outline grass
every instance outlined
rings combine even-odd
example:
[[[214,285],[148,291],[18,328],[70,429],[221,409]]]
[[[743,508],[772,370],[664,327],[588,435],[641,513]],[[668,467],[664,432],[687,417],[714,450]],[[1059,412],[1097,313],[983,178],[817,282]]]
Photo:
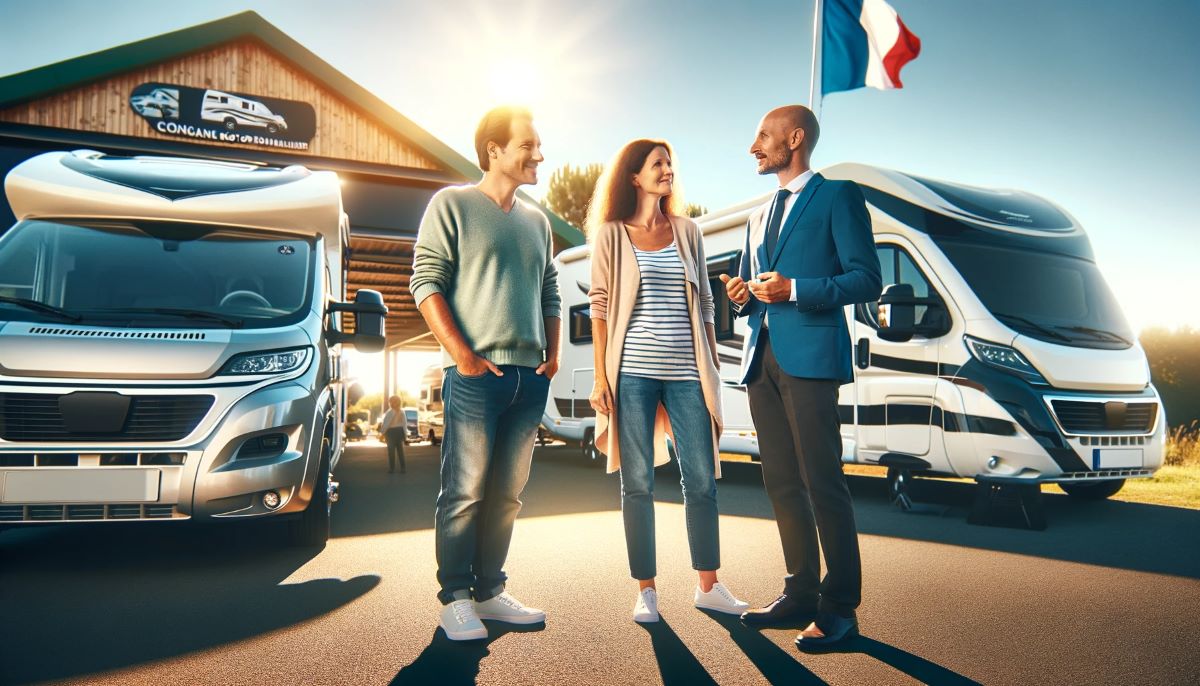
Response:
[[[1190,425],[1174,427],[1168,434],[1164,464],[1151,478],[1130,479],[1112,499],[1122,501],[1195,509],[1200,509],[1200,422],[1194,420]],[[878,477],[886,477],[886,468],[870,465],[844,464],[844,471],[848,474]],[[737,461],[749,461],[748,457],[722,454],[722,459],[731,459]],[[1045,492],[1062,492],[1057,486],[1042,485]],[[966,483],[971,479],[960,479]]]

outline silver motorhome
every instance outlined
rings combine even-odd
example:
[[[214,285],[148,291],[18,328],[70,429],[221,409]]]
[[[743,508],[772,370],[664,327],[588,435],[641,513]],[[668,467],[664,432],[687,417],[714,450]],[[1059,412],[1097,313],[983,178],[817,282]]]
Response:
[[[337,175],[296,166],[282,169],[174,158],[112,157],[89,151],[44,153],[15,167],[5,179],[5,191],[17,222],[0,240],[0,525],[119,520],[251,520],[288,516],[291,543],[322,546],[329,534],[330,505],[338,496],[333,474],[341,455],[345,401],[338,370],[343,341],[368,351],[382,348],[385,307],[376,291],[359,290],[353,303],[345,303],[344,259],[349,236]],[[355,335],[340,332],[341,316],[354,312]]]
[[[894,489],[910,474],[950,475],[1027,483],[1052,481],[1079,498],[1104,498],[1117,492],[1127,478],[1150,477],[1162,464],[1167,422],[1143,352],[1100,272],[1084,229],[1068,213],[1046,200],[1024,192],[981,189],[858,164],[840,164],[822,171],[825,177],[858,181],[866,196],[885,285],[880,302],[844,309],[855,347],[855,380],[840,389],[844,461],[888,466]],[[758,446],[743,387],[737,385],[746,322],[732,318],[718,276],[732,269],[744,244],[746,222],[767,198],[757,199],[699,218],[709,262],[709,277],[719,307],[717,324],[725,417],[721,451],[758,457]],[[589,453],[595,417],[589,405],[593,363],[587,295],[591,275],[587,246],[566,250],[557,257],[567,330],[562,370],[554,379],[543,425],[560,437],[583,442]]]

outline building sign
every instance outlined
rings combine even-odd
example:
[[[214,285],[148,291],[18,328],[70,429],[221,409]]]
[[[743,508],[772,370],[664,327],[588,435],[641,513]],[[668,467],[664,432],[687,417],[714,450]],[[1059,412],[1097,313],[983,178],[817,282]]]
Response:
[[[315,110],[307,103],[240,94],[223,91],[157,83],[145,83],[136,87],[130,95],[130,106],[157,131],[163,134],[230,144],[251,144],[307,151],[315,132]]]

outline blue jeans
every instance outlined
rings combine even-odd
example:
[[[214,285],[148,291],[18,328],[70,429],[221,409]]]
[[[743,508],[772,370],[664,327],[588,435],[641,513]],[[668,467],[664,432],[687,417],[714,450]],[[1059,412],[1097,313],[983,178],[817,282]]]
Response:
[[[618,436],[621,470],[622,510],[631,575],[636,579],[644,580],[656,577],[654,509],[653,439],[655,415],[660,402],[665,406],[671,423],[675,451],[680,468],[688,537],[693,569],[715,572],[720,566],[718,517],[711,420],[699,381],[666,381],[621,373],[618,378],[617,399]]]
[[[446,369],[443,382],[444,434],[441,449],[441,485],[435,512],[435,539],[438,581],[441,588],[437,598],[444,604],[470,593],[480,602],[502,593],[507,578],[502,568],[507,555],[515,521],[522,504],[519,497],[528,480],[534,440],[546,403],[550,380],[529,367],[501,365],[502,378],[488,372],[478,377],[463,376],[454,366]]]

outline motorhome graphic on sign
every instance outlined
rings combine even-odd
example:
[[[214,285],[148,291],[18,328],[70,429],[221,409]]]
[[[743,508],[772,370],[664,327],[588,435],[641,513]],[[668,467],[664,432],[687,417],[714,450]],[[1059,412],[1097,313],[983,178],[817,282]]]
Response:
[[[146,83],[135,88],[130,97],[131,108],[161,134],[241,145],[260,145],[304,151],[308,149],[315,130],[315,110],[307,103],[248,95],[213,89],[202,89],[159,83]]]

